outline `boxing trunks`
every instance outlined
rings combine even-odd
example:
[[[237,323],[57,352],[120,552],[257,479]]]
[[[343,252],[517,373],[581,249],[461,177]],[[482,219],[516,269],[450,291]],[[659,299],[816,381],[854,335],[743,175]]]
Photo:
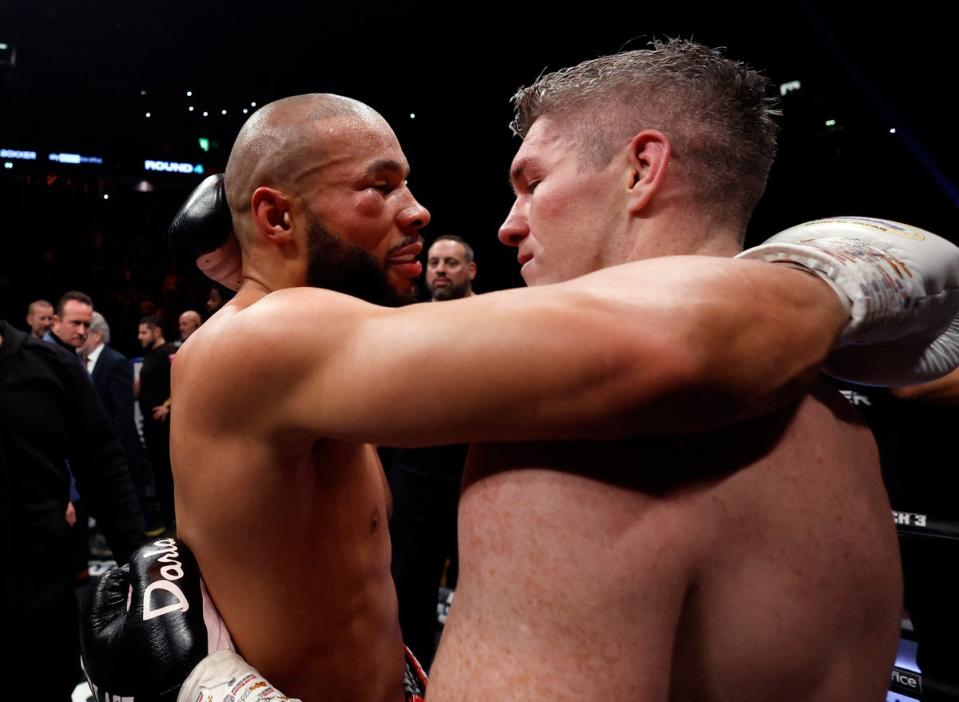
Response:
[[[404,690],[406,702],[424,702],[427,685],[427,676],[409,648],[404,646],[406,658],[406,667],[404,679]]]

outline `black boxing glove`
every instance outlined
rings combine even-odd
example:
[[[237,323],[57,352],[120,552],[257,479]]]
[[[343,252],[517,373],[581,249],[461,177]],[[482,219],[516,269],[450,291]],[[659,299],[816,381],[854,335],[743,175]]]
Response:
[[[167,238],[169,247],[174,251],[190,256],[207,276],[227,287],[236,290],[242,281],[239,245],[233,232],[232,216],[226,198],[223,174],[214,174],[204,179],[195,189],[177,212],[168,230]]]
[[[228,632],[206,592],[195,557],[182,542],[171,539],[160,539],[139,549],[131,556],[128,565],[106,572],[88,594],[81,607],[81,647],[83,666],[96,700],[130,699],[139,702],[175,702],[183,683],[197,665],[211,653],[221,650],[231,652],[234,648]]]

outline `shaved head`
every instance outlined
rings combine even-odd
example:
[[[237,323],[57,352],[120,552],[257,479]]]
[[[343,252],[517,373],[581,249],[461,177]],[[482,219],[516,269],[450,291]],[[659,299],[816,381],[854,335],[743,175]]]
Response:
[[[328,142],[349,133],[352,125],[386,124],[385,120],[372,108],[356,100],[331,94],[307,94],[281,99],[264,106],[252,115],[240,130],[230,155],[225,174],[226,195],[236,224],[237,216],[249,212],[251,195],[258,187],[267,186],[298,194],[300,185],[310,174],[323,167]]]
[[[202,323],[202,319],[198,312],[191,310],[187,310],[181,314],[178,320],[178,326],[182,340],[186,340],[189,336],[199,328]]]
[[[307,285],[325,287],[358,295],[363,288],[375,299],[383,297],[375,291],[386,286],[406,297],[422,269],[415,259],[422,247],[418,230],[429,221],[429,214],[413,197],[406,183],[410,167],[392,128],[379,113],[359,101],[331,94],[310,94],[281,99],[262,107],[244,124],[233,147],[223,179],[226,197],[243,259],[243,276],[269,289]]]

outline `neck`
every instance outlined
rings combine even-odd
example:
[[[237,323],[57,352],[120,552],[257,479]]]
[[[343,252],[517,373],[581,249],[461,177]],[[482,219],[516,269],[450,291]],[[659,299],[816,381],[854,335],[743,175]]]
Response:
[[[276,250],[253,247],[244,247],[242,254],[242,281],[238,291],[253,290],[263,294],[286,288],[307,286],[306,267],[301,261],[278,256]]]
[[[732,257],[741,251],[742,231],[733,226],[706,218],[698,213],[691,213],[636,221],[636,225],[631,231],[626,244],[620,252],[621,258],[617,263],[639,260],[662,256],[691,255]]]
[[[244,274],[243,281],[238,292],[252,291],[264,294],[268,294],[276,290],[288,287],[297,287],[293,285],[287,285],[277,284],[273,281],[266,280],[266,278],[255,273]]]

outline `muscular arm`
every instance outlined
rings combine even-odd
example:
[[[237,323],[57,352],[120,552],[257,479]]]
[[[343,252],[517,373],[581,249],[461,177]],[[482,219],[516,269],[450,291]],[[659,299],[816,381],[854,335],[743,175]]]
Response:
[[[847,318],[829,287],[809,275],[768,264],[701,257],[676,257],[626,264],[562,284],[488,294],[437,305],[416,305],[396,310],[378,308],[325,290],[295,289],[275,292],[235,317],[234,350],[221,354],[225,376],[257,373],[256,398],[244,396],[251,383],[222,383],[235,397],[220,398],[228,407],[271,402],[270,419],[285,431],[298,428],[333,438],[406,446],[472,441],[503,441],[566,437],[601,438],[639,433],[692,431],[732,421],[795,397],[824,360]],[[264,388],[277,395],[277,402],[263,399]]]

